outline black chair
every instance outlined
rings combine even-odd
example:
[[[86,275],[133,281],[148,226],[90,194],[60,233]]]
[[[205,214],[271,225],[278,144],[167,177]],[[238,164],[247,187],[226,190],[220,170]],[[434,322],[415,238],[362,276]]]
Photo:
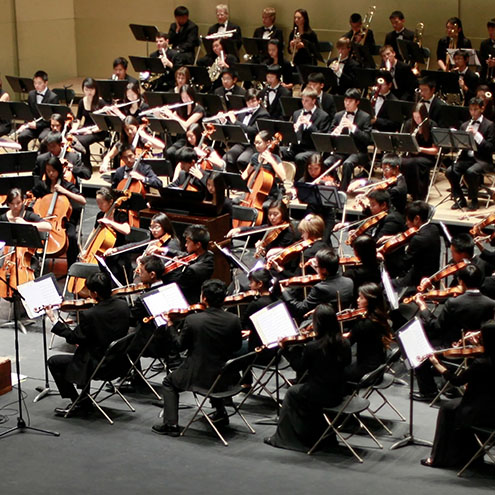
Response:
[[[65,415],[65,417],[70,416],[71,412],[82,400],[89,399],[102,415],[113,425],[114,421],[109,416],[100,405],[104,401],[117,394],[126,404],[132,412],[136,412],[134,408],[120,391],[112,385],[111,392],[101,399],[97,400],[100,393],[107,383],[111,385],[112,380],[125,376],[129,368],[129,364],[126,356],[128,348],[134,337],[133,333],[112,342],[96,367],[87,383],[82,389],[79,395]],[[102,381],[100,387],[94,392],[90,392],[91,381]]]
[[[323,408],[323,416],[328,425],[324,432],[313,446],[307,453],[312,454],[318,446],[328,435],[328,431],[333,431],[337,437],[351,452],[360,463],[364,462],[354,449],[347,441],[358,432],[357,431],[364,430],[379,448],[383,450],[383,446],[363,422],[359,415],[369,409],[370,401],[358,395],[359,390],[365,389],[380,380],[384,374],[385,365],[382,365],[375,370],[365,375],[356,385],[352,394],[345,397],[338,406]],[[357,422],[359,428],[344,436],[342,430],[351,417]]]
[[[209,389],[200,389],[196,388],[193,393],[197,406],[195,413],[182,431],[181,436],[185,434],[193,422],[205,418],[224,445],[224,447],[229,445],[203,407],[208,399],[230,399],[242,392],[244,388],[241,386],[244,377],[252,365],[253,361],[256,357],[256,352],[252,352],[242,356],[229,360],[224,366]],[[240,411],[240,406],[233,405],[233,411],[229,416],[238,415],[253,435],[255,431]],[[234,385],[224,388],[224,380],[234,374],[238,374],[242,370],[242,376],[238,382]]]
[[[490,456],[491,461],[495,463],[495,458],[490,452],[491,448],[495,448],[495,427],[470,426],[469,427],[475,435],[478,442],[480,446],[478,450],[466,464],[462,468],[456,475],[460,477],[469,466],[477,459],[486,455]],[[481,440],[479,436],[483,436],[486,440]]]
[[[259,212],[256,208],[245,207],[237,205],[232,205],[232,219],[245,222],[249,222],[250,226],[254,226],[255,223],[258,216]],[[251,236],[246,236],[244,242],[241,247],[236,247],[235,250],[241,249],[241,254],[240,259],[242,259],[247,248]]]

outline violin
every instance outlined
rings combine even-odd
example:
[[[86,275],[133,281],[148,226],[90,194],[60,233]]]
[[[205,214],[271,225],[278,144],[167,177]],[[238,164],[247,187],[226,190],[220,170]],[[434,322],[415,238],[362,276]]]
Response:
[[[420,230],[416,227],[412,227],[407,230],[394,236],[388,240],[381,246],[376,251],[384,256],[393,251],[397,249],[403,245],[414,235]]]
[[[339,322],[348,321],[355,319],[361,319],[366,317],[367,311],[366,309],[361,309],[357,308],[359,309],[345,309],[336,313],[337,319]]]
[[[199,303],[190,306],[184,309],[173,309],[155,316],[151,315],[143,318],[143,323],[148,323],[159,317],[166,318],[173,321],[176,321],[196,312],[204,311],[206,308],[205,304]]]
[[[383,211],[365,220],[354,232],[350,233],[345,243],[348,245],[352,245],[357,238],[365,233],[369,229],[378,224],[381,220],[387,216],[388,212],[387,211]]]
[[[484,218],[483,220],[476,224],[470,229],[469,233],[474,237],[476,237],[482,234],[481,230],[488,226],[495,223],[495,214],[491,214]]]
[[[308,239],[296,242],[286,248],[282,249],[279,253],[271,257],[267,260],[266,267],[268,269],[270,269],[274,262],[280,265],[284,265],[291,259],[292,259],[307,248],[311,246],[315,243],[317,239]]]
[[[275,179],[273,174],[267,170],[263,168],[261,159],[259,159],[259,163],[251,175],[248,181],[248,185],[249,191],[242,201],[243,206],[251,208],[256,208],[258,211],[258,216],[253,225],[261,225],[263,218],[263,204],[271,190]],[[279,145],[282,140],[282,135],[276,132],[267,150],[273,151],[277,145]],[[232,224],[234,228],[245,226],[250,226],[249,222],[245,221],[233,220]]]
[[[262,239],[258,242],[256,246],[255,257],[258,258],[262,256],[262,253],[265,248],[277,239],[277,237],[291,224],[287,223],[275,227],[271,229],[266,231]]]
[[[468,346],[456,348],[446,349],[441,352],[444,357],[448,357],[452,359],[456,359],[457,358],[462,359],[470,357],[472,358],[477,357],[483,355],[485,351],[483,346]]]
[[[172,259],[165,267],[164,274],[167,274],[177,269],[188,265],[199,257],[199,254],[193,253],[185,256]]]
[[[430,286],[442,279],[454,274],[468,266],[470,262],[462,261],[457,263],[448,265],[448,266],[429,277],[417,287],[418,292],[423,292]]]
[[[211,153],[210,149],[204,145],[204,142],[207,137],[209,140],[215,131],[215,126],[211,123],[207,123],[203,132],[202,132],[200,141],[198,146],[202,151],[206,153],[206,154],[201,160],[199,164],[202,170],[212,170],[213,166],[208,158]]]
[[[59,304],[55,306],[52,306],[52,308],[57,308],[61,311],[66,312],[71,312],[83,310],[88,309],[99,303],[98,301],[92,298],[83,298],[85,299],[64,300]],[[34,309],[34,312],[38,313],[47,308],[46,306],[42,306]]]
[[[456,286],[441,290],[432,290],[420,295],[426,301],[442,301],[450,297],[456,297],[463,294],[466,291],[460,286]],[[408,304],[414,301],[415,296],[409,296],[411,297],[404,298],[402,302],[405,304]]]
[[[224,304],[226,306],[232,306],[244,304],[248,304],[260,295],[257,290],[249,290],[244,292],[243,292],[225,297]]]
[[[126,286],[117,288],[112,290],[111,295],[114,296],[131,295],[136,293],[141,292],[150,288],[150,285],[146,283],[138,283],[136,284],[130,284]]]
[[[305,275],[292,277],[288,279],[280,280],[279,284],[283,287],[303,287],[307,286],[312,285],[322,280],[321,276],[317,274],[313,274],[311,275]]]
[[[306,342],[315,338],[316,337],[316,333],[313,329],[312,323],[303,330],[300,330],[300,334],[295,336],[291,336],[280,339],[279,344],[280,347],[285,348],[289,345],[294,344],[298,344]]]
[[[362,261],[356,256],[341,256],[343,257],[339,257],[339,265],[348,266],[355,266],[362,265]]]
[[[31,260],[34,255],[34,249],[24,248],[18,247],[17,250],[15,248],[5,247],[4,252],[3,264],[0,270],[0,276],[3,280],[0,280],[0,298],[8,298],[12,297],[12,288],[17,288],[17,286],[33,280],[35,278],[33,269],[31,267]],[[11,288],[3,281],[5,280],[9,282]]]
[[[171,238],[171,234],[166,233],[159,238],[133,243],[114,248],[112,252],[108,256],[113,256],[127,252],[132,250],[133,251],[140,248],[144,247],[146,248],[142,256],[148,256],[148,248],[152,246],[157,246],[161,247],[165,245]]]

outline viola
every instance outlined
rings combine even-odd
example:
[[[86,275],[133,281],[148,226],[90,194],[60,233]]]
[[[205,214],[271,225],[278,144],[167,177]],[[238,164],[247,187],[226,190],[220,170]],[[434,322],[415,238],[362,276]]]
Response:
[[[321,276],[317,274],[310,275],[296,276],[288,279],[280,280],[279,284],[283,287],[303,287],[307,286],[312,285],[322,280]]]
[[[88,309],[99,303],[98,301],[92,298],[83,298],[85,299],[64,300],[59,304],[51,308],[57,308],[61,311],[66,312],[71,312],[83,310]],[[43,306],[33,309],[37,314],[48,307]]]
[[[249,290],[244,292],[243,292],[225,297],[224,304],[226,306],[232,306],[244,304],[248,304],[260,295],[257,290]]]
[[[271,190],[275,179],[273,174],[267,170],[263,169],[261,159],[259,159],[259,163],[251,175],[248,181],[248,185],[249,191],[242,201],[243,206],[251,208],[256,208],[258,211],[258,216],[254,224],[257,225],[261,225],[263,218],[263,204]],[[282,135],[276,132],[268,148],[271,151],[282,142]],[[250,226],[249,222],[245,221],[233,220],[232,224],[234,228],[245,226]]]
[[[481,235],[481,231],[486,227],[495,223],[495,214],[490,214],[485,218],[481,221],[473,226],[470,230],[469,233],[474,237]]]
[[[356,256],[343,256],[339,258],[339,265],[348,266],[355,266],[362,265],[362,261]]]
[[[376,225],[384,218],[385,218],[388,213],[387,211],[383,211],[365,220],[354,232],[350,233],[345,243],[348,245],[352,245],[357,238],[365,233],[369,229]]]
[[[359,309],[345,309],[336,313],[337,319],[339,322],[348,321],[355,319],[361,319],[366,317],[367,311],[366,309],[361,309],[357,308]]]
[[[142,283],[138,283],[136,284],[130,284],[126,286],[117,288],[112,290],[111,295],[114,296],[131,295],[136,293],[141,292],[150,288],[149,284]]]
[[[199,257],[199,254],[193,253],[188,255],[181,257],[176,258],[169,262],[165,267],[164,274],[167,274],[177,269],[188,265]]]
[[[379,253],[384,256],[393,251],[399,248],[405,244],[409,239],[420,230],[416,227],[412,227],[407,230],[394,236],[388,240],[381,246],[377,249],[377,253]]]
[[[203,303],[198,303],[183,309],[172,309],[168,311],[155,316],[152,315],[148,317],[143,317],[143,323],[148,323],[159,317],[168,318],[169,320],[176,321],[196,312],[203,311],[207,308]]]
[[[262,256],[262,251],[269,245],[274,242],[281,233],[291,224],[286,223],[279,226],[276,226],[270,230],[266,231],[262,239],[258,242],[256,246],[255,257],[258,258]]]
[[[460,286],[456,286],[441,290],[432,290],[420,295],[426,301],[442,301],[450,297],[456,297],[464,293],[464,289]],[[410,297],[404,298],[402,302],[405,304],[408,304],[414,301],[415,295]]]
[[[282,249],[279,253],[273,256],[268,260],[266,264],[266,268],[270,269],[274,262],[280,265],[284,265],[291,259],[292,259],[307,248],[311,246],[315,243],[317,239],[309,239],[296,242],[286,248]]]
[[[442,354],[444,357],[448,357],[452,359],[456,359],[457,358],[462,359],[470,357],[474,358],[483,355],[485,351],[483,346],[465,346],[467,347],[462,347],[443,350]]]
[[[312,323],[303,331],[301,330],[299,335],[282,338],[279,342],[279,344],[283,349],[289,345],[294,344],[300,344],[306,342],[315,338],[317,333],[312,330]]]
[[[444,278],[454,274],[468,266],[470,262],[463,261],[453,264],[451,264],[429,277],[417,287],[418,292],[423,292],[430,286]]]
[[[213,170],[213,166],[208,158],[211,153],[211,149],[204,145],[204,142],[207,137],[209,140],[215,131],[215,126],[211,123],[207,123],[201,135],[201,138],[198,146],[202,151],[206,153],[206,154],[201,160],[199,164],[202,170]]]

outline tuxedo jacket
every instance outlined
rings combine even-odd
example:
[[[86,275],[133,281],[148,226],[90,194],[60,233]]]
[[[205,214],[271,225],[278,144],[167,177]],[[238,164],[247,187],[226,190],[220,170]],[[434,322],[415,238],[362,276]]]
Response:
[[[201,284],[212,276],[214,269],[214,256],[212,252],[207,251],[200,256],[183,270],[178,277],[177,282],[184,295],[184,296],[189,304],[194,304],[199,303],[201,291]]]
[[[281,104],[281,97],[291,97],[291,91],[281,85],[276,88],[275,96],[271,104],[269,100],[269,95],[272,91],[266,86],[260,93],[260,98],[263,102],[265,108],[273,119],[280,120],[284,119],[283,110]]]
[[[371,141],[371,118],[369,114],[358,108],[354,117],[354,123],[357,127],[356,131],[351,134],[353,137],[358,149],[361,153],[367,153],[367,148]],[[334,118],[330,127],[330,132],[332,132],[339,124],[346,113],[344,110],[336,113]]]
[[[229,39],[235,41],[238,49],[240,48],[242,43],[242,39],[241,28],[237,25],[228,20],[226,26],[226,30],[229,31],[236,30]],[[217,33],[221,25],[218,23],[216,23],[208,28],[208,35]]]
[[[76,152],[71,152],[67,151],[65,155],[65,159],[73,166],[73,174],[76,178],[87,179],[91,178],[91,170],[86,166],[82,162],[80,153]],[[50,158],[54,156],[51,152],[47,152],[41,154],[37,156],[35,167],[33,170],[33,175],[41,178],[45,172],[45,167]]]
[[[435,95],[430,105],[429,111],[429,115],[430,119],[436,122],[440,122],[441,118],[441,110],[442,106],[446,104],[445,102],[436,96]]]
[[[397,40],[399,36],[402,36],[402,39],[408,41],[414,41],[414,32],[406,28],[404,28],[402,32],[398,34],[395,30],[386,34],[384,45],[391,45],[395,51],[397,59],[401,61],[403,60],[399,50]]]
[[[258,119],[266,119],[271,117],[267,110],[260,105],[258,109],[253,113],[252,113],[247,125],[243,123],[243,119],[244,115],[242,114],[239,115],[240,119],[235,122],[236,125],[240,125],[247,135],[251,143],[254,141],[254,138],[258,132],[258,129],[256,123]]]
[[[234,95],[243,96],[246,94],[246,90],[236,84],[235,84],[232,89],[232,90],[228,92]],[[227,97],[225,88],[223,86],[219,87],[214,90],[214,94],[225,98],[229,98]]]
[[[330,121],[332,121],[336,113],[336,107],[334,97],[330,94],[322,91],[321,95],[321,101],[318,97],[318,102],[321,109],[329,115]]]
[[[464,82],[468,89],[464,96],[464,105],[467,106],[469,105],[469,100],[476,96],[476,91],[477,87],[480,83],[480,79],[478,75],[474,73],[469,67],[463,75],[459,74],[459,77],[463,76]]]
[[[397,88],[392,87],[392,92],[401,100],[414,100],[415,89],[416,89],[418,84],[417,79],[414,75],[410,66],[402,61],[398,61],[394,68],[394,75],[393,75]]]
[[[400,123],[395,121],[391,120],[389,113],[389,108],[385,101],[396,101],[399,99],[391,92],[385,96],[378,97],[384,100],[383,104],[377,114],[375,123],[373,124],[373,128],[379,131],[384,132],[391,132],[398,131],[400,127]]]
[[[345,61],[343,68],[341,77],[338,80],[338,84],[336,88],[332,88],[332,92],[341,95],[343,95],[347,89],[354,88],[356,85],[356,70],[360,67],[357,61],[350,57]],[[329,62],[329,65],[334,61],[339,59],[335,58]]]
[[[137,172],[141,174],[145,177],[144,185],[148,187],[153,187],[159,189],[163,186],[161,179],[159,179],[149,164],[139,163],[137,168]],[[120,166],[116,171],[112,178],[112,188],[116,188],[121,180],[123,180],[125,176],[125,171],[126,167]]]
[[[484,117],[478,128],[478,132],[482,133],[484,140],[479,144],[477,144],[477,151],[474,152],[474,159],[476,162],[483,163],[490,165],[493,165],[493,160],[492,156],[495,146],[495,127],[493,122],[485,118]],[[473,158],[469,157],[467,150],[463,150],[459,158],[461,160],[472,160]],[[461,125],[460,130],[466,130],[472,120],[469,120]]]
[[[57,322],[51,331],[55,334],[65,338],[67,342],[78,346],[71,362],[66,371],[66,379],[81,387],[85,385],[110,344],[115,340],[124,337],[128,332],[130,320],[130,312],[127,302],[118,298],[112,297],[99,303],[93,307],[80,313],[79,325],[72,331],[65,323]]]
[[[208,389],[213,383],[219,372],[230,357],[241,347],[242,341],[240,320],[237,315],[215,308],[211,307],[202,312],[186,316],[180,334],[174,326],[169,327],[169,332],[172,343],[180,352],[187,351],[187,357],[180,367],[173,372],[174,382],[179,389],[184,390]]]
[[[390,202],[396,211],[403,215],[405,212],[407,201],[407,185],[404,175],[400,174],[395,185],[387,189],[390,196]]]
[[[271,29],[269,39],[275,39],[279,40],[282,47],[283,49],[283,44],[284,40],[283,35],[283,31],[275,26],[274,24]],[[263,38],[263,35],[265,30],[264,25],[260,27],[256,28],[253,34],[253,38]]]
[[[486,61],[490,55],[495,58],[495,40],[487,39],[481,42],[480,47],[479,54],[479,58],[481,65],[482,69],[481,74],[481,78],[484,82],[487,77],[487,66]],[[495,75],[495,70],[494,73]]]
[[[300,126],[296,133],[299,145],[306,150],[315,150],[314,144],[311,138],[311,134],[315,132],[323,133],[328,132],[330,124],[330,119],[329,115],[317,106],[311,116],[311,124],[307,129],[303,129],[303,126]],[[292,121],[295,123],[303,112],[302,108],[293,113]]]
[[[32,112],[35,119],[41,117],[37,105],[36,90],[31,90],[28,95],[28,104]],[[41,103],[48,104],[59,104],[59,99],[56,93],[55,93],[49,89],[47,89]],[[37,130],[42,129],[49,127],[49,122],[44,120],[40,120],[39,122],[36,122],[36,126]]]
[[[176,33],[176,28],[177,26],[175,22],[170,25],[169,34],[169,42],[175,50],[184,53],[184,52],[194,54],[195,47],[199,46],[198,27],[195,23],[189,20],[180,29],[178,33]]]

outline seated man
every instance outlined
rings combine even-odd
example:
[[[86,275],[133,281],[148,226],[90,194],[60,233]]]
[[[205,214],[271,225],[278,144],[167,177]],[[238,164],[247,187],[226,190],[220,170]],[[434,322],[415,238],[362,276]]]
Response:
[[[272,64],[267,67],[266,82],[265,88],[260,91],[260,98],[263,102],[265,108],[269,113],[271,118],[275,120],[283,120],[284,117],[281,102],[281,97],[291,97],[291,92],[281,84],[282,68],[278,65]]]
[[[385,103],[388,101],[396,101],[399,99],[392,93],[393,83],[393,79],[391,73],[387,71],[383,71],[377,79],[376,84],[377,89],[371,100],[374,105],[374,116],[371,121],[374,129],[383,132],[398,132],[400,127],[400,123],[391,119],[389,106]]]
[[[127,73],[128,63],[127,59],[123,57],[117,57],[113,62],[113,73],[111,77],[114,80],[125,80],[134,83],[138,83],[137,79]]]
[[[397,53],[390,45],[384,45],[379,52],[382,59],[381,68],[389,72],[392,77],[392,85],[391,90],[399,100],[407,100],[414,101],[415,91],[417,87],[417,80],[409,65],[397,59]]]
[[[351,42],[347,37],[342,37],[336,42],[336,47],[339,54],[337,58],[330,60],[328,65],[334,72],[338,82],[337,87],[333,89],[333,92],[342,96],[348,89],[355,87],[356,70],[361,66],[351,56]]]
[[[493,160],[492,155],[495,145],[495,130],[494,123],[490,121],[483,116],[484,101],[480,98],[472,98],[469,103],[470,120],[462,124],[460,129],[472,133],[477,145],[477,151],[473,151],[463,150],[454,164],[447,169],[446,176],[451,184],[454,201],[453,209],[459,209],[467,206],[469,211],[474,211],[479,208],[478,197],[479,188],[483,179],[483,173],[489,171],[493,170]],[[467,184],[469,204],[467,203],[459,181],[464,176]]]
[[[480,82],[479,76],[469,68],[468,64],[469,60],[469,55],[467,51],[463,50],[457,50],[454,54],[454,58],[455,68],[453,69],[459,77],[459,81],[460,103],[467,107],[471,99],[476,96],[476,90]]]
[[[35,89],[29,92],[28,97],[28,104],[34,117],[37,120],[22,125],[18,130],[18,141],[24,151],[28,150],[28,145],[30,141],[37,138],[41,141],[45,138],[49,131],[49,122],[42,119],[38,109],[37,105],[41,103],[48,104],[58,104],[59,100],[58,96],[48,88],[48,76],[46,72],[40,70],[35,73],[33,77],[33,82]]]
[[[339,160],[342,160],[341,169],[340,189],[345,192],[347,189],[351,180],[356,166],[369,167],[368,145],[371,143],[371,118],[369,114],[363,111],[358,108],[361,96],[359,89],[350,89],[346,91],[344,101],[345,110],[337,113],[334,118],[330,127],[330,133],[335,136],[346,135],[352,136],[359,153],[345,154],[336,154],[332,155],[324,161],[324,165],[328,168]]]
[[[221,281],[215,279],[205,281],[201,287],[201,301],[206,307],[205,311],[186,316],[180,334],[174,325],[168,327],[170,338],[180,352],[187,351],[188,355],[183,364],[163,380],[163,395],[164,399],[163,422],[153,426],[152,431],[158,434],[178,437],[180,433],[178,413],[178,405],[180,392],[197,388],[208,389],[213,383],[219,372],[230,357],[241,347],[242,341],[240,320],[237,315],[221,310],[226,294],[226,285]],[[222,400],[212,400],[212,406],[216,408],[216,412],[211,419],[221,425],[227,425],[229,421],[227,412]]]
[[[228,96],[233,95],[243,96],[246,94],[246,90],[237,84],[238,77],[237,73],[234,69],[230,68],[224,68],[221,72],[221,80],[222,86],[215,89],[214,94],[221,96],[225,98],[228,106]]]
[[[441,110],[441,107],[446,104],[444,101],[439,98],[436,94],[436,83],[433,79],[425,77],[418,81],[418,85],[421,97],[420,103],[423,103],[428,111],[428,115],[430,119],[437,123],[439,122]]]
[[[336,107],[334,97],[330,94],[324,91],[325,83],[325,78],[323,74],[319,72],[309,74],[308,78],[307,87],[308,87],[316,91],[318,96],[318,103],[319,107],[329,115],[330,121],[332,121],[335,115],[336,111]]]
[[[195,53],[195,48],[199,46],[198,26],[189,19],[189,11],[187,7],[183,6],[177,6],[174,11],[175,22],[170,25],[169,32],[169,42],[172,46],[173,52],[174,63],[176,67],[180,67],[184,65],[193,64]]]
[[[64,337],[69,344],[78,345],[73,355],[65,354],[51,356],[48,361],[48,366],[62,398],[70,399],[72,403],[54,410],[57,415],[65,415],[79,395],[74,384],[81,388],[85,386],[108,347],[112,342],[125,336],[129,328],[130,313],[127,301],[111,296],[111,281],[107,274],[99,272],[88,277],[86,284],[91,297],[98,302],[95,306],[79,313],[80,319],[79,325],[72,331],[62,320],[57,321],[52,309],[47,309],[47,314],[51,321],[55,324],[51,331],[55,334]],[[89,399],[83,399],[77,405],[71,413],[80,413],[88,411],[92,404]],[[89,393],[89,383],[85,391]]]

